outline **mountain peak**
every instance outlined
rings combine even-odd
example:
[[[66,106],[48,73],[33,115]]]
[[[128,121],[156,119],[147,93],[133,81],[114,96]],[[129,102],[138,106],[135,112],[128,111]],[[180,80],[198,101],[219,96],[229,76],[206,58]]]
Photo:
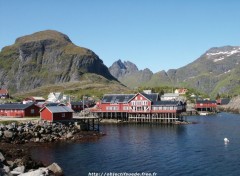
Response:
[[[131,72],[135,72],[139,71],[137,66],[133,63],[129,61],[124,61],[124,64],[128,71]]]
[[[93,51],[74,45],[66,35],[56,31],[48,30],[21,37],[16,40],[16,43],[10,46],[4,47],[0,53],[0,81],[2,87],[6,87],[12,91],[10,92],[17,92],[30,90],[47,85],[52,85],[70,82],[78,82],[83,78],[85,74],[94,74],[102,76],[111,81],[116,81],[116,79],[112,76],[103,62]]]
[[[112,64],[114,65],[114,64],[121,69],[126,69],[126,67],[122,61],[121,60],[120,58],[119,60]]]
[[[17,40],[14,42],[18,44],[25,43],[39,41],[49,40],[53,40],[65,43],[72,43],[68,36],[64,34],[54,30],[47,30],[38,32],[28,35],[15,39]]]

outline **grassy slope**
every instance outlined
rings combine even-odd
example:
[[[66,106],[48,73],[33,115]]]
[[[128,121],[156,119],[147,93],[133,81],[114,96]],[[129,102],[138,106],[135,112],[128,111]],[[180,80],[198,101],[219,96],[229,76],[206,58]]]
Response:
[[[13,96],[18,98],[19,99],[30,96],[42,96],[46,98],[47,98],[47,95],[51,92],[63,92],[76,98],[77,99],[81,99],[83,95],[93,96],[97,98],[101,98],[102,95],[106,93],[127,93],[131,90],[115,81],[110,81],[101,76],[94,74],[84,74],[80,81],[72,82],[68,82],[55,85],[48,85],[37,88],[33,90],[14,94]]]

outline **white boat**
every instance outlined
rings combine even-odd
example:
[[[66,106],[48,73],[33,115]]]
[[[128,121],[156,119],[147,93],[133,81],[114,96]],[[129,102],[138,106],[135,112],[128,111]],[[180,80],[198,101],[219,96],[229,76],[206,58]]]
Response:
[[[208,112],[199,112],[199,115],[205,116],[208,115]]]

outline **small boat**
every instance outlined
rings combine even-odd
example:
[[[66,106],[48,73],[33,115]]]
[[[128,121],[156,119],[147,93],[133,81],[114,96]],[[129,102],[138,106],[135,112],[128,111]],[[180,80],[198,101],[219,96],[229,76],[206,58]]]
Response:
[[[208,112],[199,112],[199,115],[205,116],[208,115]]]

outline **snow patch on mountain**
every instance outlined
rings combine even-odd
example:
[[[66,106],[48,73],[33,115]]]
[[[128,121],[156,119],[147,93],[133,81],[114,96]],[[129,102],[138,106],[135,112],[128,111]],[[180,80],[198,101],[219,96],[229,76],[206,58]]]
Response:
[[[215,48],[206,53],[206,56],[208,56],[208,58],[213,60],[213,62],[217,62],[221,61],[230,56],[234,54],[240,55],[240,47],[232,47],[234,48],[229,49],[231,48],[217,49],[215,49]]]
[[[205,54],[208,56],[213,56],[222,55],[226,55],[227,57],[234,54],[239,53],[240,53],[240,48],[233,48],[233,50],[227,51],[221,51],[209,53]]]
[[[227,70],[229,71],[224,72],[225,74],[231,72],[231,70]]]
[[[217,62],[222,60],[226,58],[222,56],[223,57],[217,58],[219,59],[214,59],[214,62]]]

